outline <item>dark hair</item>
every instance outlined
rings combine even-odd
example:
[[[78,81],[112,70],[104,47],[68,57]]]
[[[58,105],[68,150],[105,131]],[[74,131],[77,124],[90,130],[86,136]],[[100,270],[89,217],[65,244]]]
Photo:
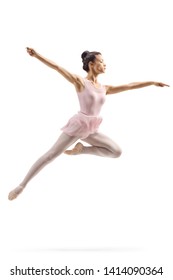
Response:
[[[96,57],[96,55],[101,55],[101,53],[99,52],[94,51],[90,52],[88,51],[84,51],[81,55],[82,60],[83,64],[83,69],[87,72],[89,71],[89,67],[88,65],[90,61],[94,62]]]

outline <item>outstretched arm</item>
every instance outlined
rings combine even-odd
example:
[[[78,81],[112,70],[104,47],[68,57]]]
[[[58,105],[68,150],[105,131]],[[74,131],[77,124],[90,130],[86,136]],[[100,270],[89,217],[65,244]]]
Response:
[[[80,88],[83,84],[82,79],[78,76],[74,74],[71,73],[62,67],[56,64],[52,61],[44,57],[35,51],[34,49],[30,48],[26,47],[28,48],[26,48],[29,55],[34,57],[36,58],[46,65],[60,73],[60,74],[70,82],[74,84],[76,88]]]
[[[149,81],[145,82],[139,82],[127,84],[119,86],[106,86],[106,92],[107,94],[111,94],[118,93],[124,91],[136,89],[149,86],[153,85],[156,86],[162,87],[167,86],[169,87],[169,85],[159,82]]]

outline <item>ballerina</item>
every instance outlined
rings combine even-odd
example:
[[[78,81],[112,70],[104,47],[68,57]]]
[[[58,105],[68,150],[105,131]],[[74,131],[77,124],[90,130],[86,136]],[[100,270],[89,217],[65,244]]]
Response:
[[[9,200],[13,200],[18,197],[32,178],[44,167],[58,156],[63,153],[70,155],[89,154],[103,157],[118,158],[122,152],[118,144],[103,133],[99,132],[99,128],[102,120],[100,113],[102,107],[108,94],[114,94],[125,91],[142,88],[153,85],[160,87],[170,86],[161,82],[148,81],[144,82],[138,82],[117,86],[103,85],[99,83],[98,78],[100,74],[105,73],[106,65],[100,52],[92,51],[93,52],[84,51],[81,56],[83,64],[83,68],[87,73],[86,77],[84,78],[78,75],[72,73],[41,55],[32,48],[26,48],[29,55],[36,58],[40,61],[58,72],[66,79],[74,85],[78,98],[80,107],[80,111],[69,119],[69,120],[65,126],[61,128],[62,132],[53,146],[33,164],[21,183],[9,193],[8,198]],[[77,142],[80,139],[90,145],[85,147],[81,142]],[[76,141],[77,143],[72,149],[68,149],[71,145],[75,144]]]

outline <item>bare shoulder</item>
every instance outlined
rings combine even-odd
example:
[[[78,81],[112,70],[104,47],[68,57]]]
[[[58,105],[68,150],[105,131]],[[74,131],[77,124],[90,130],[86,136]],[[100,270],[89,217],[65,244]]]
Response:
[[[75,83],[75,87],[77,91],[77,92],[81,92],[84,88],[85,87],[84,80],[81,76],[77,75],[76,76]]]
[[[104,86],[106,90],[106,92],[109,90],[110,86],[108,85],[104,85]]]
[[[106,92],[106,94],[109,94],[111,90],[112,86],[108,85],[104,85]]]

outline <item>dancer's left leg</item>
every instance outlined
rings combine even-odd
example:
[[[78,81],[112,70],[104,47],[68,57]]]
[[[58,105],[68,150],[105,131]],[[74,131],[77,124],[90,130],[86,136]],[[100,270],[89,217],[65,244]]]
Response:
[[[91,145],[89,146],[84,146],[82,143],[78,142],[72,150],[68,150],[64,152],[69,155],[86,154],[90,154],[99,156],[106,157],[116,158],[120,156],[122,152],[120,148],[112,139],[101,133],[97,132],[88,136],[87,138],[81,140],[89,144]]]

